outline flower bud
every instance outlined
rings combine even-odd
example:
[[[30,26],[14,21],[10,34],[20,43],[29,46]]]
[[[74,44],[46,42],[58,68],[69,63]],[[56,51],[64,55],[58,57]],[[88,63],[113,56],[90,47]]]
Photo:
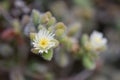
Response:
[[[81,42],[84,48],[89,51],[91,50],[91,46],[88,35],[84,34],[82,37],[82,38]]]
[[[33,41],[35,38],[36,33],[30,33],[30,39]]]
[[[65,38],[60,40],[61,42],[62,43],[63,43],[65,48],[69,51],[71,50],[72,46],[71,38],[70,38],[66,36],[67,37],[63,37]]]
[[[80,31],[80,24],[79,23],[76,23],[72,24],[72,25],[69,30],[68,32],[68,36],[73,36],[78,32]]]
[[[50,19],[52,16],[51,11],[50,13],[49,11],[45,13],[48,17]]]
[[[46,27],[42,25],[39,25],[38,28],[38,30],[44,29]]]
[[[59,41],[55,39],[51,41],[55,43],[55,46],[53,48],[57,47],[59,45]]]
[[[55,33],[57,37],[61,37],[64,33],[65,31],[62,29],[57,29],[55,32]]]
[[[56,19],[53,17],[52,16],[47,24],[48,27],[52,25],[56,22]]]
[[[48,28],[48,31],[53,32],[54,32],[54,30],[53,26],[52,26]]]
[[[41,22],[40,20],[41,24],[45,24],[48,23],[49,19],[47,15],[45,13],[41,18]]]
[[[55,27],[56,31],[57,29],[61,29],[66,30],[66,25],[65,27],[64,23],[60,22],[56,24]]]
[[[37,49],[33,49],[35,48],[31,49],[32,52],[36,54],[38,54],[39,50]]]

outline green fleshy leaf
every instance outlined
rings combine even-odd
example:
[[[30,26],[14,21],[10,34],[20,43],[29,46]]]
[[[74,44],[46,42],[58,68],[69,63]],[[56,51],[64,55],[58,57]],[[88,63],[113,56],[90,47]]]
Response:
[[[91,70],[95,69],[96,66],[94,61],[92,60],[87,56],[83,57],[83,64],[85,68]]]
[[[66,53],[65,51],[61,51],[60,49],[59,54],[58,52],[55,56],[55,60],[60,67],[66,67],[69,63],[70,62],[69,57]]]
[[[40,22],[40,15],[39,11],[35,10],[33,10],[32,13],[32,18],[34,25],[34,26],[38,26]]]
[[[44,59],[50,61],[52,59],[53,55],[53,50],[52,49],[47,51],[49,52],[47,53],[44,52],[43,54],[41,54]]]
[[[83,44],[81,45],[85,45],[85,43],[89,41],[89,38],[87,34],[84,34],[82,37],[81,43]]]

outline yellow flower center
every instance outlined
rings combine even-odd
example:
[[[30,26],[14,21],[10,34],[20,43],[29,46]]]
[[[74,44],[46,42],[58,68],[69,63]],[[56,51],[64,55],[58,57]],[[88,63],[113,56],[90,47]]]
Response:
[[[40,40],[40,43],[39,43],[42,48],[46,48],[48,46],[49,40],[45,38],[44,38]]]
[[[100,38],[96,38],[96,42],[100,43],[101,41],[101,39]]]

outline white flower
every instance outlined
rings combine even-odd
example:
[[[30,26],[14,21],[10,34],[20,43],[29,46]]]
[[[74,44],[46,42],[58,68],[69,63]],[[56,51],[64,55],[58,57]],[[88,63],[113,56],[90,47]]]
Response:
[[[103,34],[99,32],[95,31],[91,34],[90,39],[91,48],[95,51],[100,51],[105,49],[106,48],[107,40],[106,38],[103,38]]]
[[[32,43],[33,43],[33,45],[34,49],[39,50],[39,53],[44,53],[42,52],[48,53],[48,50],[55,46],[55,44],[56,44],[54,40],[56,40],[54,38],[55,34],[51,33],[47,30],[45,29],[40,30],[37,34],[36,32],[35,37]]]

